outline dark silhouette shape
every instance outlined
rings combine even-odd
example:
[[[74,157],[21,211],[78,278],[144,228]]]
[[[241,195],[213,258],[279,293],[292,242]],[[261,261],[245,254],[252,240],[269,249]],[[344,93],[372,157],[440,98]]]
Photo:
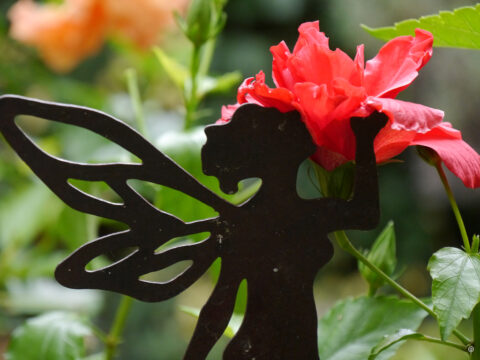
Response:
[[[356,137],[356,172],[353,198],[349,200],[326,198],[311,200],[300,199],[296,191],[296,177],[299,164],[314,152],[315,146],[297,112],[282,113],[275,109],[250,104],[239,107],[230,123],[206,127],[207,141],[202,151],[203,172],[219,179],[222,190],[229,193],[236,192],[238,181],[250,177],[262,178],[262,185],[258,193],[241,206],[235,206],[212,193],[127,125],[103,113],[86,108],[50,103],[14,96],[2,96],[0,100],[0,131],[18,154],[46,184],[67,204],[80,211],[120,221],[128,225],[130,230],[111,234],[88,243],[78,249],[58,266],[55,275],[60,284],[72,288],[89,288],[109,290],[128,295],[140,300],[153,302],[165,300],[179,294],[197,280],[219,256],[223,261],[217,285],[201,311],[197,325],[184,359],[204,359],[225,330],[232,313],[239,284],[245,278],[248,290],[247,307],[242,326],[224,351],[224,359],[279,360],[291,359],[314,360],[319,359],[317,347],[317,320],[313,294],[313,283],[316,273],[332,257],[333,249],[326,235],[334,230],[357,229],[370,229],[376,226],[379,218],[378,189],[373,141],[377,133],[386,123],[386,115],[374,113],[367,118],[351,118],[351,125]],[[14,118],[20,114],[32,115],[85,128],[103,136],[123,147],[141,159],[142,164],[109,164],[93,165],[74,163],[58,159],[43,152],[15,125]],[[220,217],[188,223],[155,208],[127,184],[128,179],[139,179],[171,187],[196,198],[218,211]],[[83,193],[68,183],[69,179],[106,182],[124,200],[123,204],[113,204]],[[192,260],[193,264],[179,276],[165,283],[149,282],[139,279],[142,275],[163,269],[182,260]],[[88,272],[85,267],[92,259],[113,249],[138,247],[131,255],[103,269]],[[175,237],[205,231],[211,234],[206,240],[156,253],[155,249]]]

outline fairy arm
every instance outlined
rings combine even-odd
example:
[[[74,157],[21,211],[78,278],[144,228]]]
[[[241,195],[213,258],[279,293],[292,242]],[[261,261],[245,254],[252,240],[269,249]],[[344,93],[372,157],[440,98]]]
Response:
[[[366,118],[361,118],[357,117],[351,118],[351,127],[355,135],[356,142],[355,173],[354,191],[352,199],[348,201],[337,199],[325,199],[330,217],[329,221],[330,231],[345,229],[352,229],[367,230],[373,228],[378,224],[380,213],[379,208],[378,185],[378,180],[375,153],[374,150],[374,140],[379,131],[384,127],[387,121],[387,116],[379,112],[375,112]]]

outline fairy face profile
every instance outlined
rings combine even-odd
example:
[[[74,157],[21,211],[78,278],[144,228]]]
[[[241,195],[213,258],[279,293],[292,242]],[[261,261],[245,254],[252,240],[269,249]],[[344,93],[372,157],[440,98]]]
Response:
[[[307,130],[296,112],[285,113],[251,104],[240,107],[228,124],[206,127],[207,142],[202,150],[203,169],[206,174],[217,177],[224,193],[235,193],[240,180],[252,177],[262,178],[262,185],[254,196],[239,206],[227,202],[206,188],[128,126],[108,115],[91,109],[45,102],[14,96],[1,96],[0,101],[0,131],[15,151],[50,188],[67,204],[79,211],[123,222],[128,226],[128,230],[110,234],[89,242],[78,249],[58,266],[55,275],[60,284],[73,288],[93,288],[113,291],[151,302],[162,301],[180,293],[202,276],[217,258],[221,258],[220,276],[213,292],[201,311],[197,325],[184,357],[188,360],[204,360],[224,331],[232,314],[239,285],[245,279],[247,283],[247,307],[241,327],[224,351],[224,360],[282,360],[289,359],[318,360],[317,339],[317,321],[313,292],[313,283],[318,270],[332,257],[333,249],[326,235],[332,231],[350,229],[369,229],[375,227],[379,219],[377,178],[373,142],[376,135],[386,122],[385,115],[374,113],[366,118],[351,118],[351,125],[356,137],[356,173],[353,197],[349,200],[326,198],[309,200],[301,199],[295,190],[298,166],[316,150]],[[85,128],[107,138],[131,152],[141,160],[141,164],[82,164],[65,161],[46,154],[33,143],[13,121],[19,114],[32,115]],[[187,223],[154,207],[128,184],[129,179],[148,181],[173,188],[198,199],[216,210],[219,217]],[[123,204],[114,204],[81,192],[69,183],[69,179],[106,182],[123,200]],[[192,265],[181,274],[167,282],[150,282],[141,279],[142,275],[160,270],[183,260],[192,260]],[[136,247],[136,251],[112,265],[93,271],[86,270],[86,265],[94,258],[113,250]],[[210,232],[210,237],[197,243],[179,246],[160,252],[155,250],[173,238],[197,232]]]
[[[315,147],[309,134],[296,112],[281,113],[274,109],[250,105],[239,110],[228,124],[207,126],[205,130],[207,141],[202,150],[202,161],[204,173],[218,178],[223,191],[227,193],[237,192],[237,182],[246,178],[257,177],[267,181],[276,177],[277,182],[283,182],[287,173],[295,172],[295,176],[301,162],[314,153]]]

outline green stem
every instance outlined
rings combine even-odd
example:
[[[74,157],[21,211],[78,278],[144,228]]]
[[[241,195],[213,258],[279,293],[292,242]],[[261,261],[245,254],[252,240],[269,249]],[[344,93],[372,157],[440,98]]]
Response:
[[[463,345],[455,343],[448,341],[444,341],[440,339],[435,338],[428,336],[423,335],[423,337],[419,338],[412,338],[412,340],[415,340],[428,342],[432,343],[439,344],[455,348],[460,350],[466,352],[468,351],[466,345]]]
[[[480,304],[477,304],[474,309],[472,313],[473,325],[474,341],[474,349],[472,354],[471,355],[471,359],[474,360],[480,360]]]
[[[429,314],[436,319],[437,317],[436,313],[427,305],[391,278],[375,265],[370,262],[362,253],[355,248],[348,238],[344,231],[336,231],[334,234],[336,240],[340,247],[352,255],[357,259],[363,263],[398,292],[410,300]],[[471,344],[471,340],[456,329],[453,332],[462,343],[466,345]]]
[[[184,130],[191,128],[195,120],[196,114],[197,109],[199,101],[197,91],[198,93],[198,84],[199,72],[201,60],[201,54],[202,46],[193,45],[193,48],[190,67],[190,85],[189,89],[185,89],[190,91],[185,94],[186,104],[186,116],[185,121]]]
[[[434,164],[443,185],[446,193],[449,200],[456,219],[463,241],[465,250],[469,253],[471,252],[470,244],[466,229],[463,220],[451,189],[440,161],[439,161]]]
[[[135,69],[130,68],[125,71],[126,80],[129,93],[131,101],[134,111],[138,129],[142,135],[146,136],[146,128],[145,121],[138,83],[138,78]]]
[[[133,298],[126,296],[122,296],[120,304],[118,307],[112,326],[107,336],[107,339],[105,353],[105,360],[113,360],[118,346],[121,342],[121,336],[124,329],[127,317],[131,307],[133,303]]]
[[[206,43],[205,43],[201,59],[200,67],[198,72],[200,76],[206,76],[209,72],[210,67],[213,57],[216,45],[216,38],[212,38]]]

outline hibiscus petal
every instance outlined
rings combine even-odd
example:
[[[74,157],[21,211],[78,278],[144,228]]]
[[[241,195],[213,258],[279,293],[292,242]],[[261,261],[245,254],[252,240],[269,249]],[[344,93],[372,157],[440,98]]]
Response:
[[[349,160],[342,155],[338,153],[331,151],[324,147],[318,147],[316,152],[310,158],[328,171],[332,171],[339,166],[349,161]]]
[[[388,124],[382,129],[376,137],[374,142],[374,146],[376,158],[376,163],[381,163],[390,159],[398,155],[404,151],[411,143],[415,137],[416,133],[412,131],[403,131],[393,130],[391,127],[391,119]]]
[[[425,106],[423,105],[399,100],[374,97],[369,97],[365,103],[366,105],[375,109],[380,112],[385,113],[392,121],[391,128],[395,130],[399,130],[414,131],[420,133],[424,133],[429,131],[441,123],[444,115],[443,111]]]
[[[406,36],[402,36],[391,40],[381,48],[377,56],[367,62],[365,72],[365,86],[369,95],[379,97],[393,98],[401,91],[410,85],[413,80],[417,77],[419,71],[431,57],[432,53],[433,35],[427,31],[420,29],[415,29],[416,37]]]
[[[234,112],[242,105],[238,103],[231,105],[222,106],[221,111],[221,118],[217,120],[216,124],[221,124],[229,122],[233,116]]]
[[[270,50],[273,56],[272,69],[272,74],[273,80],[276,86],[290,89],[294,89],[293,88],[295,82],[289,69],[287,66],[287,62],[291,54],[285,42],[283,41],[276,46],[271,46]]]
[[[301,24],[298,29],[299,37],[296,44],[294,48],[294,54],[304,48],[314,45],[322,47],[329,48],[329,40],[324,33],[319,31],[319,21],[315,21],[311,22],[306,22]]]
[[[460,131],[449,128],[449,123],[442,123],[442,125],[425,134],[418,134],[411,145],[420,145],[428,147],[436,151],[449,170],[462,180],[465,186],[472,188],[480,187],[480,155],[465,142],[461,138]]]
[[[274,107],[283,112],[287,112],[295,109],[292,103],[294,99],[292,94],[288,89],[282,88],[269,88],[265,83],[265,75],[262,71],[257,74],[255,79],[251,78],[246,79],[238,89],[237,98],[237,102],[241,104],[246,103],[253,103],[267,107]]]

